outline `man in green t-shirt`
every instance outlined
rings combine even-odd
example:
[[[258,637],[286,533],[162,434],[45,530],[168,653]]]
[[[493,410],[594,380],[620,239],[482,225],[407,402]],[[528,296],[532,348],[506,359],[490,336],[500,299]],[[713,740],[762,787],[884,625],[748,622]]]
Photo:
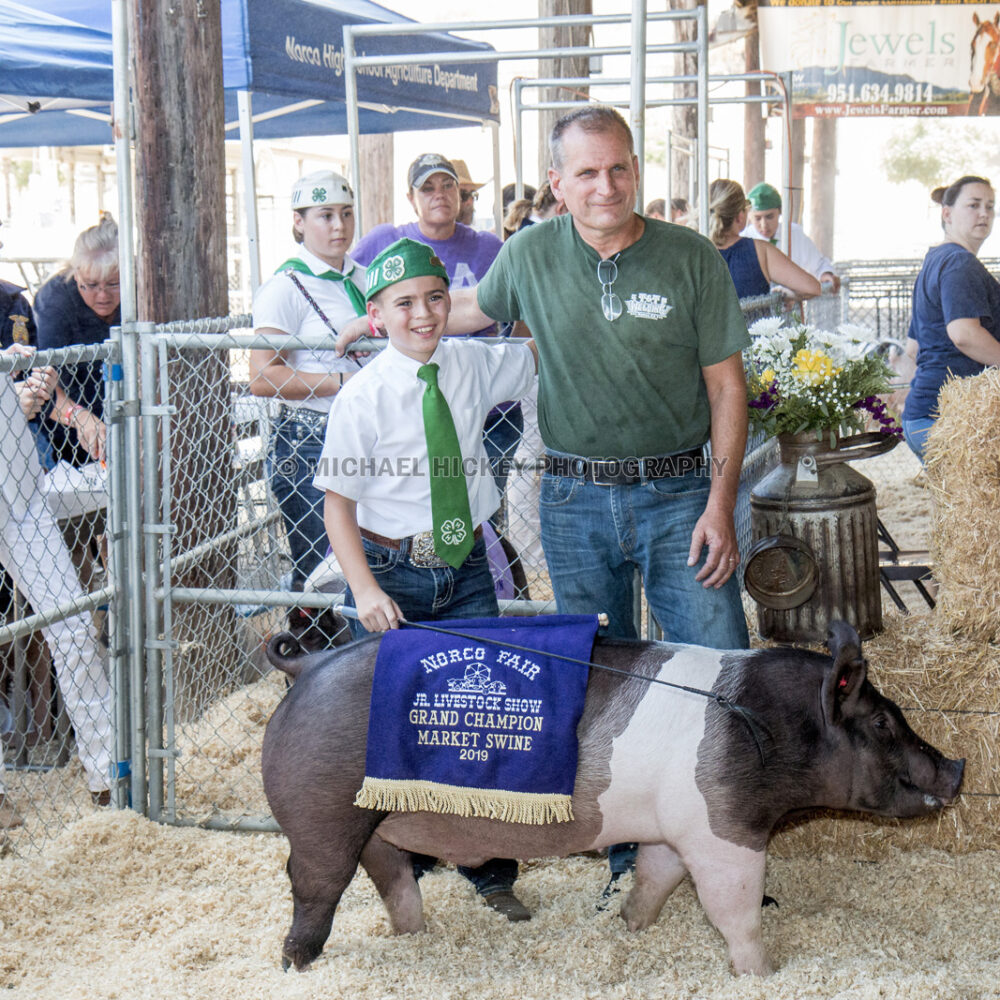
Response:
[[[612,635],[634,636],[632,587],[635,568],[639,568],[650,605],[669,640],[725,648],[745,647],[749,639],[734,571],[739,559],[733,516],[747,427],[746,394],[741,352],[750,342],[728,270],[710,241],[689,229],[641,217],[634,210],[639,170],[631,135],[625,120],[611,108],[588,106],[563,117],[552,130],[549,180],[569,213],[528,229],[509,240],[476,291],[479,310],[493,318],[525,321],[535,339],[540,355],[539,426],[547,451],[547,471],[541,486],[542,543],[560,612],[606,611]],[[455,305],[458,323],[475,322],[474,314],[463,319],[461,301]],[[706,465],[701,450],[710,439],[713,460]]]

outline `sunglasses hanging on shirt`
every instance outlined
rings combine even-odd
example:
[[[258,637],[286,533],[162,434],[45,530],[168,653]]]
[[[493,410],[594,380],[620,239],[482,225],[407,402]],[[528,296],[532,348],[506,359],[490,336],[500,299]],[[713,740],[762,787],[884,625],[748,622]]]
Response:
[[[617,260],[620,253],[611,258],[599,261],[597,268],[597,275],[602,287],[601,305],[605,318],[611,323],[621,316],[623,308],[621,299],[613,290],[612,286],[618,276]]]

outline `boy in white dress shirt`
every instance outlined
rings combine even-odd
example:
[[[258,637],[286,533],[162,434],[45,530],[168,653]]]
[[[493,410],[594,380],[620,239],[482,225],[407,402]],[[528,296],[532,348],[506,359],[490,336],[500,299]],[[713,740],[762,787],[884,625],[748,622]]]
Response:
[[[325,521],[330,542],[348,584],[346,603],[356,608],[361,626],[374,632],[397,627],[401,618],[412,620],[498,616],[498,606],[480,526],[501,502],[482,441],[483,420],[496,403],[521,397],[530,390],[538,363],[533,345],[487,345],[475,340],[442,339],[450,310],[447,272],[428,246],[403,238],[379,254],[368,267],[366,300],[369,318],[388,333],[389,345],[335,396],[314,485],[325,492]],[[531,915],[511,891],[517,874],[516,860],[494,859],[475,869],[459,868],[490,906],[511,920],[526,920]],[[415,867],[419,873],[435,862],[417,857]],[[442,453],[440,441],[451,441],[453,453]]]

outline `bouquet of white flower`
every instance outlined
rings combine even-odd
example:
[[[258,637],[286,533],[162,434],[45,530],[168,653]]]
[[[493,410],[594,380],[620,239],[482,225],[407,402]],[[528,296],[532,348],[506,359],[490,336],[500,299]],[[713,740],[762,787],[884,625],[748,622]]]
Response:
[[[782,318],[767,318],[753,324],[750,331],[753,342],[747,353],[747,375],[751,426],[770,435],[807,432],[829,433],[832,443],[837,435],[863,429],[872,417],[883,434],[902,435],[896,420],[888,413],[879,395],[889,392],[893,373],[882,357],[872,352],[873,340],[869,330],[844,323],[833,333],[799,323],[784,327]]]

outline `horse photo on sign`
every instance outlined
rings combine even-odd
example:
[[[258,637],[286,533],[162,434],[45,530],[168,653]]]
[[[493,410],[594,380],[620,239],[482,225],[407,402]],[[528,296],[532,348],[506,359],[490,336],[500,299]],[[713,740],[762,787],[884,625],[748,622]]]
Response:
[[[970,45],[970,95],[968,115],[1000,115],[1000,10],[992,20],[981,20],[974,11],[972,17],[976,29]]]

